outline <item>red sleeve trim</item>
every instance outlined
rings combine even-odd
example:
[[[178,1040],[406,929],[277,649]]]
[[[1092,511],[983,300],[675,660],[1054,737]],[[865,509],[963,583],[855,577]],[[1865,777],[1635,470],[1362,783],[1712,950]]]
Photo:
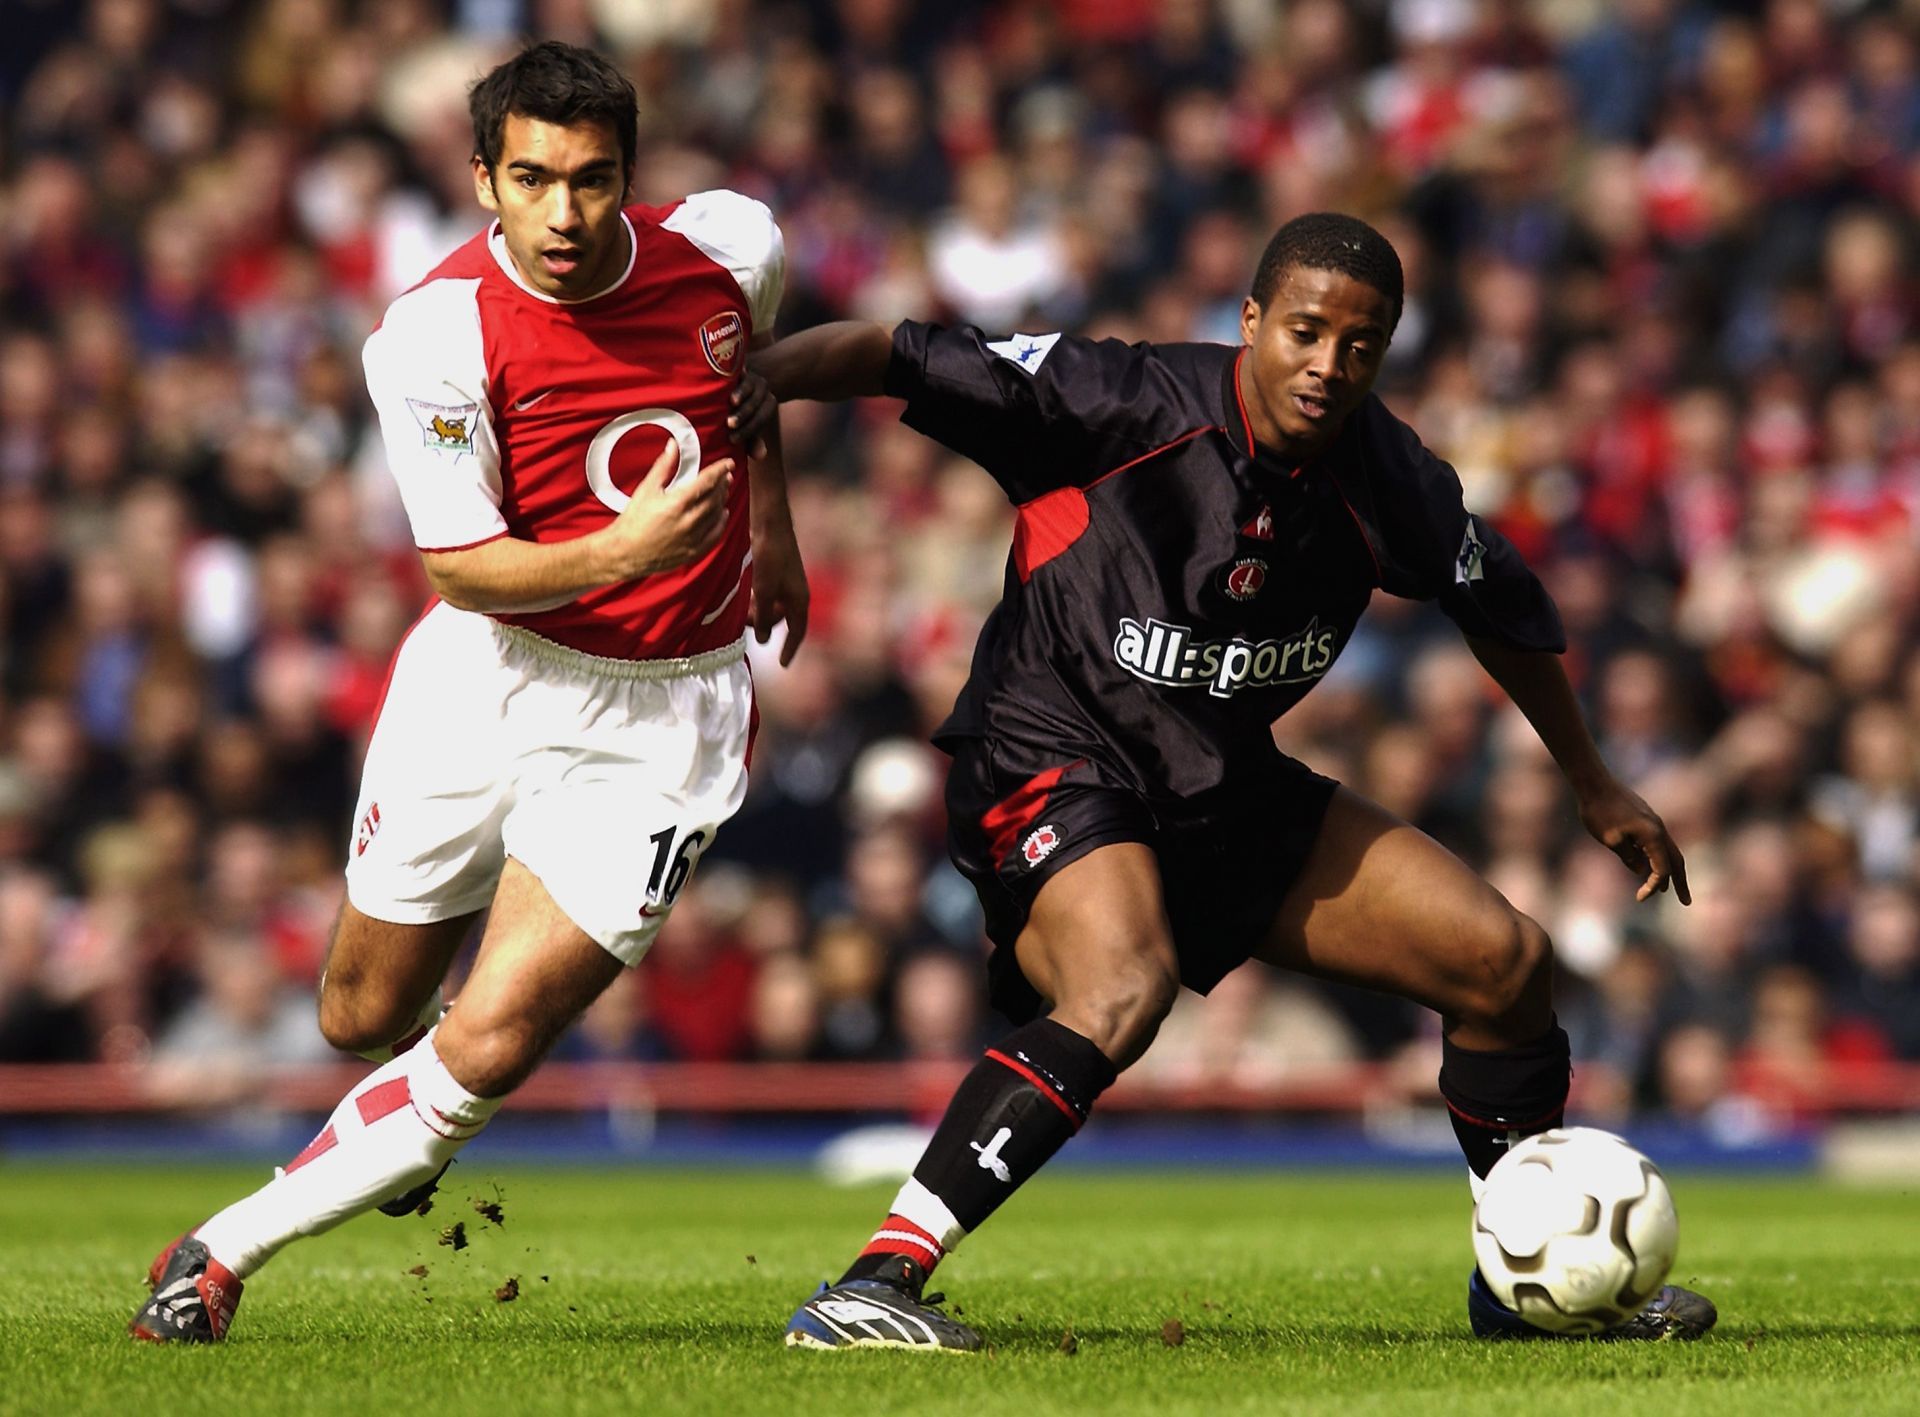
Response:
[[[1090,526],[1090,512],[1084,489],[1066,485],[1018,505],[1013,554],[1019,580],[1025,585],[1035,571],[1072,547]],[[1190,431],[1100,475],[1086,486],[1090,488],[1213,429],[1211,424]]]
[[[486,537],[462,545],[417,548],[422,554],[442,554],[467,550],[507,537],[512,533],[504,529]]]

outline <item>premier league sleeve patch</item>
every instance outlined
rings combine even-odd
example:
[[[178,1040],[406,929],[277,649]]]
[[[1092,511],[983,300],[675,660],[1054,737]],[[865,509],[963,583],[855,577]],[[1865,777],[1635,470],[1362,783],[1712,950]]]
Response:
[[[1479,535],[1474,518],[1469,514],[1462,544],[1457,555],[1455,567],[1455,583],[1463,585],[1485,579],[1484,561],[1488,548]]]
[[[1041,335],[1016,335],[1006,341],[989,341],[986,348],[1030,374],[1034,373],[1044,362],[1051,350],[1061,337],[1059,332]]]
[[[447,405],[409,398],[405,401],[422,430],[423,442],[425,447],[457,457],[474,451],[474,435],[480,407],[476,404]]]

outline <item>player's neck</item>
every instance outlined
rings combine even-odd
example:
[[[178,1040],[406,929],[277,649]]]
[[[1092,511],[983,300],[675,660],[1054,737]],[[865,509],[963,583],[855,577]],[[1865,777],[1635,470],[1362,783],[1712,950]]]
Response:
[[[635,236],[623,213],[618,221],[615,239],[607,245],[605,258],[596,266],[589,279],[580,282],[581,293],[573,294],[544,289],[531,276],[501,232],[496,229],[492,239],[498,242],[496,252],[504,254],[504,263],[517,284],[530,293],[559,304],[577,304],[597,299],[612,292],[624,279],[632,264]]]

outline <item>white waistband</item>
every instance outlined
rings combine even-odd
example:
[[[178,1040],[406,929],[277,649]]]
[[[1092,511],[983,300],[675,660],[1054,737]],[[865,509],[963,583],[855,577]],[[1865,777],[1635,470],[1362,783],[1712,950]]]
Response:
[[[547,662],[581,670],[607,678],[638,680],[664,680],[706,673],[742,660],[745,654],[745,635],[727,645],[692,656],[630,660],[594,655],[559,644],[524,627],[493,621],[495,631],[513,648]]]

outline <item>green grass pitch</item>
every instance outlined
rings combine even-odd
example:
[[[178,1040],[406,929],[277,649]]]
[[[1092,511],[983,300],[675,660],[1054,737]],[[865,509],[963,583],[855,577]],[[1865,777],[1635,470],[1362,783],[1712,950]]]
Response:
[[[1836,1190],[1809,1181],[1730,1183],[1676,1176],[1683,1240],[1675,1278],[1696,1281],[1722,1305],[1720,1331],[1697,1345],[1480,1344],[1466,1334],[1463,1291],[1469,1262],[1464,1181],[1450,1177],[1054,1173],[1033,1185],[943,1267],[938,1282],[991,1345],[987,1355],[789,1352],[779,1340],[789,1310],[862,1241],[890,1198],[885,1188],[833,1191],[808,1178],[775,1175],[517,1169],[475,1160],[457,1168],[429,1217],[369,1216],[287,1251],[249,1286],[228,1344],[214,1349],[152,1349],[124,1336],[148,1259],[174,1232],[259,1180],[259,1171],[17,1165],[0,1168],[0,1413],[353,1413],[390,1417],[435,1413],[895,1414],[1226,1413],[1814,1414],[1920,1412],[1920,1231],[1913,1192]],[[456,1221],[471,1241],[458,1252],[438,1239]],[[475,1198],[503,1205],[500,1226],[475,1210]]]

